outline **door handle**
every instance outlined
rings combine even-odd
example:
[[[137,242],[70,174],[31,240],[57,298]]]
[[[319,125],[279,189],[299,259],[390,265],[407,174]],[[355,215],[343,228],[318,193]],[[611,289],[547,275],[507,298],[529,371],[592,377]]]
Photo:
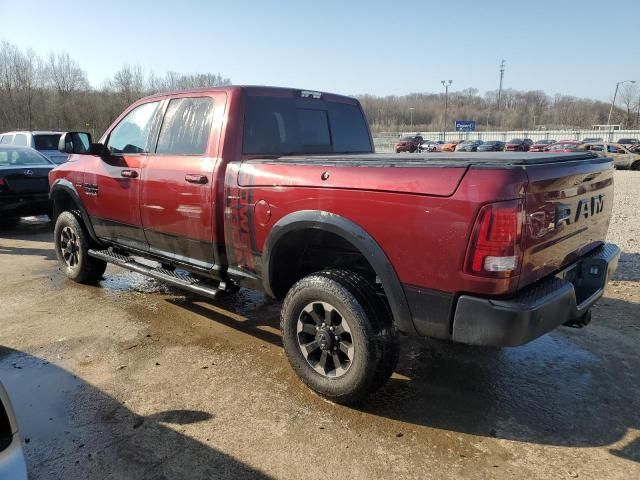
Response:
[[[126,169],[120,171],[121,176],[125,178],[136,178],[139,176],[138,175],[137,171],[133,170]]]
[[[201,184],[207,184],[208,182],[208,178],[206,175],[194,174],[187,174],[185,175],[185,179],[188,183]]]

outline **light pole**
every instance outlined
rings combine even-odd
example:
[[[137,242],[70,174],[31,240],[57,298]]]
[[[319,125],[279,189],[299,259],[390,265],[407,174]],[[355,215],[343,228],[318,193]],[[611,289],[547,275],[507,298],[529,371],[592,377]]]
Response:
[[[636,83],[635,80],[624,80],[626,81],[621,81],[616,83],[616,86],[613,99],[611,104],[607,122],[607,125],[610,125],[612,113],[617,95],[618,90],[620,85],[624,84],[625,83],[632,83],[632,84]]]
[[[448,114],[448,90],[449,88],[452,84],[452,80],[448,80],[448,83],[444,80],[440,81],[445,88],[445,110],[444,117],[443,136],[443,140],[446,141],[447,124],[448,120],[447,118]]]
[[[413,131],[413,111],[416,109],[413,107],[409,107],[410,115],[410,120],[411,128]]]

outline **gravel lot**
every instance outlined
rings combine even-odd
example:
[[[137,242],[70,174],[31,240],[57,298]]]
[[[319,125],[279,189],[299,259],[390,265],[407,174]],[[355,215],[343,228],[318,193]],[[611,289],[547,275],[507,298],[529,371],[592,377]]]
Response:
[[[144,277],[110,266],[100,287],[69,283],[58,270],[51,244],[51,225],[42,221],[23,221],[16,229],[0,232],[0,378],[12,394],[25,440],[28,465],[33,479],[316,478],[589,478],[640,478],[640,241],[640,172],[616,172],[616,204],[609,237],[624,250],[618,273],[594,311],[592,325],[582,330],[562,328],[525,346],[513,349],[479,349],[439,342],[404,341],[402,360],[391,382],[359,409],[336,406],[310,393],[293,375],[284,357],[277,328],[279,305],[247,290],[212,303],[166,287]]]

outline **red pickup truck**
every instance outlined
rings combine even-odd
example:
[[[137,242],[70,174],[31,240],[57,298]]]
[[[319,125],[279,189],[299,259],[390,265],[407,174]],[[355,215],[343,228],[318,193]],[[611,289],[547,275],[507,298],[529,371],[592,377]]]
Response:
[[[589,308],[601,297],[607,280],[617,266],[620,249],[605,242],[613,201],[613,162],[587,151],[573,154],[526,153],[376,154],[361,104],[353,98],[305,90],[238,86],[155,95],[140,100],[127,109],[95,144],[86,132],[63,133],[59,150],[71,155],[68,162],[55,168],[49,176],[54,209],[56,254],[66,275],[78,282],[97,282],[109,262],[212,298],[240,287],[258,289],[283,300],[281,318],[282,342],[293,369],[311,389],[339,403],[354,403],[387,381],[397,364],[399,333],[477,345],[510,346],[525,344],[562,324],[581,326],[589,322]]]

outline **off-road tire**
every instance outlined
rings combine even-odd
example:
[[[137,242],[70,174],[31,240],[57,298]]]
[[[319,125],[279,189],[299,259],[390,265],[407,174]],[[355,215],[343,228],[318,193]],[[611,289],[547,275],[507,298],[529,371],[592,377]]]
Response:
[[[281,328],[284,348],[292,368],[308,387],[322,396],[337,403],[351,405],[359,402],[386,382],[392,374],[398,361],[399,352],[389,308],[374,286],[363,277],[350,271],[342,270],[328,270],[315,273],[302,279],[292,286],[285,298],[281,312]],[[333,306],[347,323],[350,329],[354,351],[353,359],[346,372],[341,376],[332,378],[317,372],[308,362],[298,342],[297,324],[304,307],[315,302],[325,302]]]
[[[92,241],[84,227],[80,215],[76,212],[64,211],[57,218],[54,229],[54,238],[56,255],[62,270],[68,278],[79,283],[94,283],[101,279],[107,265],[105,261],[88,256],[88,251],[92,245]],[[63,231],[66,235],[71,231],[73,239],[75,252],[74,261],[69,262],[64,256],[69,254],[63,251],[65,243],[63,239]]]

